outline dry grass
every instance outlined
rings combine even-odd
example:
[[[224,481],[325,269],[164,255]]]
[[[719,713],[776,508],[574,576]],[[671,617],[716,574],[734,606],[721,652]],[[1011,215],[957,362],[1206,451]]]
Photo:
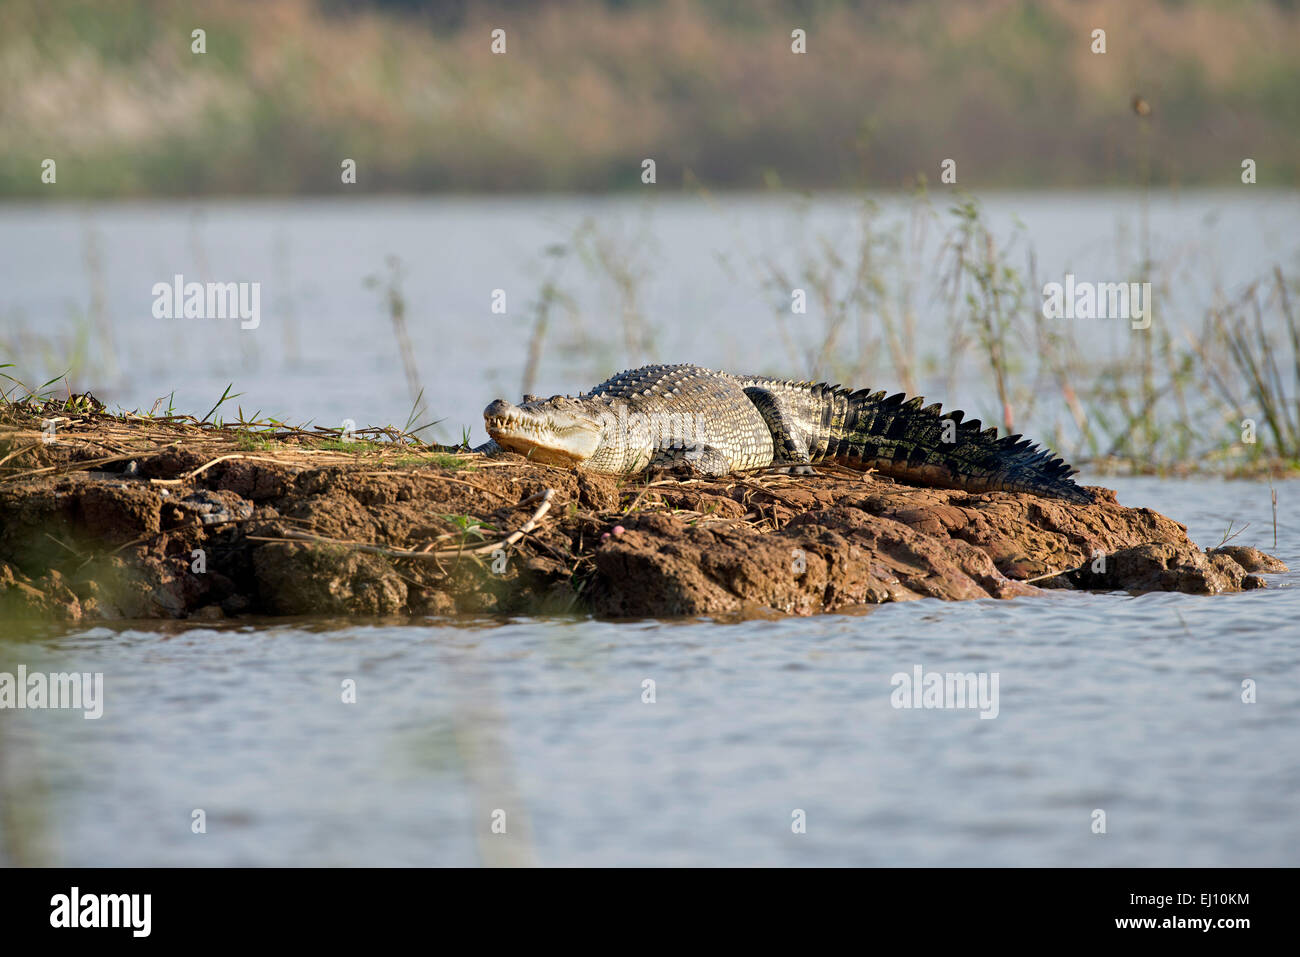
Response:
[[[518,190],[639,188],[640,160],[657,158],[661,188],[679,185],[691,173],[718,185],[756,187],[772,181],[801,186],[901,185],[923,170],[933,178],[942,157],[960,156],[962,182],[970,186],[1133,182],[1144,165],[1155,183],[1222,182],[1225,158],[1254,157],[1276,184],[1300,179],[1300,125],[1293,92],[1299,82],[1300,15],[1280,4],[1068,2],[964,4],[958,0],[920,0],[904,4],[813,4],[794,10],[773,0],[742,4],[692,0],[620,4],[575,0],[534,5],[474,4],[464,16],[290,0],[269,4],[243,0],[10,0],[0,6],[0,84],[5,90],[0,195],[48,195],[35,172],[44,156],[60,158],[60,193],[115,195],[329,192],[343,156],[357,159],[362,190]],[[1124,116],[1138,91],[1152,103],[1149,157],[1142,158]],[[1089,33],[1099,25],[1109,29],[1106,55],[1089,52]],[[207,54],[191,54],[188,35],[197,24],[207,29]],[[507,29],[508,55],[491,55],[489,31]],[[790,53],[790,30],[808,30],[808,54]]]
[[[1158,310],[1150,327],[1121,336],[1109,352],[1078,342],[1078,325],[1045,318],[1036,258],[1030,237],[1018,231],[1000,241],[990,231],[979,203],[960,195],[944,215],[935,213],[927,192],[916,191],[904,223],[879,221],[870,201],[864,203],[860,229],[849,243],[816,233],[794,244],[795,269],[750,256],[756,281],[771,293],[774,319],[787,356],[772,365],[811,370],[811,377],[851,383],[884,383],[911,393],[955,395],[960,384],[988,398],[967,411],[1006,429],[1042,436],[1061,456],[1095,473],[1271,475],[1291,474],[1300,469],[1300,329],[1293,303],[1300,289],[1300,279],[1278,266],[1231,292],[1219,287],[1209,307],[1176,301],[1171,288],[1195,262],[1153,261],[1141,240],[1136,261],[1118,273],[1129,281],[1151,281]],[[918,268],[936,275],[946,327],[919,338],[915,327],[914,276]],[[937,261],[916,254],[922,244],[901,240],[936,227],[944,230]],[[1204,309],[1198,333],[1180,333],[1171,310]],[[791,289],[808,290],[808,315],[791,317]]]
[[[71,395],[65,399],[27,398],[0,404],[0,483],[62,472],[98,470],[131,462],[140,463],[178,450],[201,463],[178,478],[150,480],[159,484],[173,484],[193,478],[219,462],[240,459],[309,467],[368,464],[385,470],[432,464],[443,468],[470,469],[483,457],[460,447],[429,445],[394,425],[358,429],[343,442],[340,429],[289,425],[269,418],[226,424],[190,415],[111,414],[91,397]]]

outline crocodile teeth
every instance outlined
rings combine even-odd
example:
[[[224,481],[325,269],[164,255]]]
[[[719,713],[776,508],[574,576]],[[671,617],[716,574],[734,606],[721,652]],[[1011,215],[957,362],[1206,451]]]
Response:
[[[511,416],[489,418],[484,422],[488,431],[499,431],[524,432],[540,436],[545,431],[541,425],[529,419],[525,419]]]

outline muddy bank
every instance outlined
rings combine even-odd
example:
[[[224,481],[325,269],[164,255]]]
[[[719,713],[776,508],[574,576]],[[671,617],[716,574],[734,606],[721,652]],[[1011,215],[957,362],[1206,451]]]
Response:
[[[720,481],[620,480],[531,464],[517,457],[438,453],[366,443],[331,449],[302,435],[250,442],[201,430],[194,434],[115,420],[112,442],[91,414],[63,424],[53,444],[25,422],[4,432],[5,473],[0,478],[0,615],[74,620],[291,615],[429,615],[585,611],[608,616],[808,614],[924,597],[959,599],[1034,595],[1040,588],[1167,590],[1212,594],[1264,586],[1258,572],[1283,571],[1281,563],[1249,547],[1233,546],[1204,553],[1187,539],[1184,526],[1149,509],[1122,507],[1108,490],[1095,489],[1096,504],[1080,506],[1029,495],[920,489],[835,470],[813,477],[758,475]]]

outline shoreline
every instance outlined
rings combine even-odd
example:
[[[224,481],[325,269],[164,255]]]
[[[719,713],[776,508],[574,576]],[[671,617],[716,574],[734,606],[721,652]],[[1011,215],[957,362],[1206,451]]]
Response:
[[[492,456],[418,443],[394,428],[362,430],[344,442],[335,430],[220,426],[180,415],[159,419],[105,414],[91,403],[11,404],[0,410],[0,611],[6,618],[65,621],[302,616],[448,616],[590,614],[605,618],[758,617],[844,612],[890,601],[1032,596],[1050,588],[1219,594],[1266,586],[1261,574],[1287,570],[1281,562],[1245,544],[1202,550],[1187,539],[1185,526],[1150,509],[1122,507],[1110,490],[1093,487],[1094,505],[1077,505],[1027,494],[919,488],[831,466],[810,477],[756,473],[703,481],[605,476],[535,464],[510,453]],[[46,442],[42,426],[57,411],[54,442]]]

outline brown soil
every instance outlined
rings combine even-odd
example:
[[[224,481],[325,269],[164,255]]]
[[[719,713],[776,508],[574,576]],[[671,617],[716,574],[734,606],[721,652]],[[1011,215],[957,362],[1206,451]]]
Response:
[[[921,597],[956,599],[1033,595],[1041,588],[1168,590],[1212,594],[1264,586],[1256,572],[1285,571],[1285,565],[1255,549],[1234,546],[1203,552],[1186,538],[1186,527],[1149,509],[1121,507],[1110,490],[1093,489],[1097,502],[1083,507],[1032,495],[921,489],[834,469],[812,477],[758,475],[714,481],[615,479],[532,464],[517,456],[450,455],[390,442],[366,442],[342,452],[322,449],[322,433],[288,429],[253,450],[248,434],[187,422],[125,418],[87,412],[59,421],[53,444],[42,441],[40,415],[8,408],[0,419],[0,615],[74,620],[277,615],[434,615],[584,611],[606,616],[809,614]],[[533,519],[537,527],[501,546]]]

